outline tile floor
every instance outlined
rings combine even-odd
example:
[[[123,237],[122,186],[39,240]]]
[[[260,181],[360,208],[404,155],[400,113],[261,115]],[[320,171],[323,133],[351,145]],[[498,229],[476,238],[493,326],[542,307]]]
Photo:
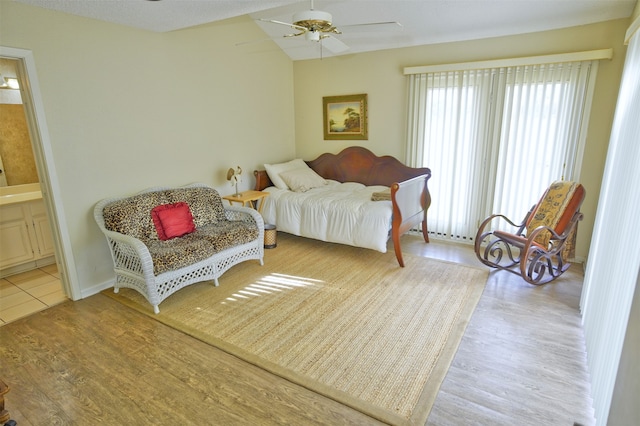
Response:
[[[56,264],[17,274],[0,279],[0,326],[15,320],[29,315],[65,301],[67,298],[64,294]]]

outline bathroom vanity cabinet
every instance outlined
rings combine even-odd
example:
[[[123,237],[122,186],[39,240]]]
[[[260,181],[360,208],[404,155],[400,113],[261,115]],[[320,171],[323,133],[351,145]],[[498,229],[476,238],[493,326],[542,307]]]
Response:
[[[39,199],[5,204],[0,205],[0,276],[8,276],[7,269],[21,269],[26,270],[50,264],[55,262],[54,253],[54,244],[43,200]],[[13,268],[19,265],[24,265],[24,268]]]

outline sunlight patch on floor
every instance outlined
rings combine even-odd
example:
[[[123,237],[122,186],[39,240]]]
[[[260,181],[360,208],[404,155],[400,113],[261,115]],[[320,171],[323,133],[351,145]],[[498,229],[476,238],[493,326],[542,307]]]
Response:
[[[324,281],[310,278],[274,273],[263,277],[256,282],[249,285],[230,296],[225,299],[221,304],[226,304],[229,302],[237,302],[242,299],[248,299],[254,297],[258,297],[284,291],[307,287],[313,287],[321,285]]]

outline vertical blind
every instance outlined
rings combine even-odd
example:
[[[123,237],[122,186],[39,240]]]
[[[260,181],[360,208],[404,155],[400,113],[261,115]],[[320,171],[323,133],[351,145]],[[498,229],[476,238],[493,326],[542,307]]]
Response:
[[[589,106],[598,61],[580,61],[493,67],[409,74],[409,106],[407,162],[415,167],[430,167],[433,175],[429,183],[433,202],[429,210],[430,235],[440,238],[472,242],[480,221],[493,212],[500,212],[518,222],[552,182],[561,178],[577,179],[585,135],[585,124],[588,120]]]
[[[581,304],[595,413],[598,424],[607,424],[615,385],[632,303],[640,275],[640,245],[638,241],[638,211],[640,207],[640,169],[638,165],[640,159],[640,35],[636,34],[629,43],[608,150],[604,174],[582,295]]]

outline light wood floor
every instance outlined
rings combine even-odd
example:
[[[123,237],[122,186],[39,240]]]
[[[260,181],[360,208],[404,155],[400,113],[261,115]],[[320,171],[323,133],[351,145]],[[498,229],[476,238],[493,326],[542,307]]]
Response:
[[[6,397],[6,407],[19,425],[93,425],[99,422],[115,425],[376,425],[380,423],[356,411],[275,376],[161,324],[102,295],[96,295],[77,302],[67,302],[0,327],[0,376],[11,388]],[[559,279],[543,287],[532,287],[508,272],[492,273],[436,400],[427,425],[553,425],[594,424],[583,338],[578,306],[582,284],[581,267],[575,265]],[[418,237],[404,236],[403,241],[405,252],[479,266],[470,247],[436,242],[426,245]],[[278,244],[286,244],[287,236],[279,233]]]
[[[56,265],[52,264],[28,271],[5,277],[0,280],[0,326],[18,319],[48,308],[68,300],[63,291],[59,273]]]

